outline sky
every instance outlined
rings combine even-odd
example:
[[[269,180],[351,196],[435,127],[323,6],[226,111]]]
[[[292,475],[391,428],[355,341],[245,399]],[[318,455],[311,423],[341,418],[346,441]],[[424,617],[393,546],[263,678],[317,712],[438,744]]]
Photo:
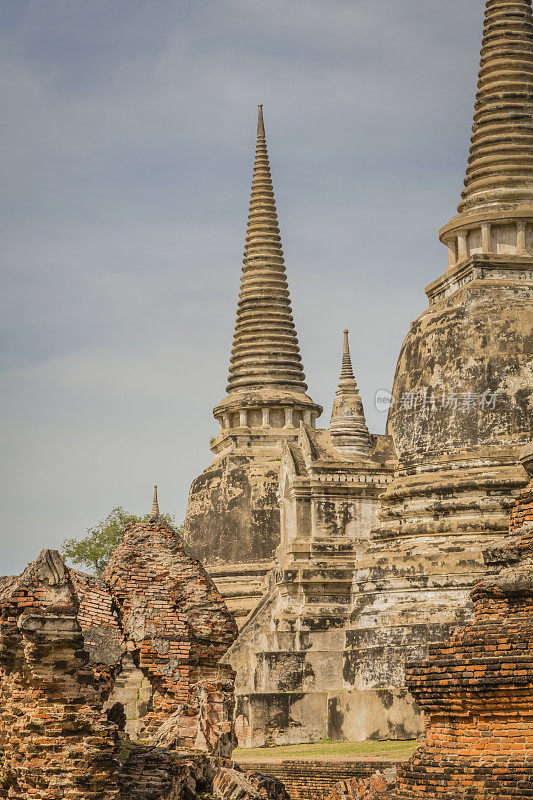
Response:
[[[0,0],[0,200],[2,217],[0,327],[1,478],[0,575],[20,572],[44,547],[58,548],[66,537],[79,537],[117,505],[139,515],[151,509],[152,484],[158,483],[161,510],[183,520],[191,480],[210,464],[209,440],[218,430],[211,411],[225,393],[247,216],[258,103],[262,104],[293,309],[311,398],[325,406],[321,424],[327,426],[339,372],[342,328],[349,327],[353,361],[371,431],[383,433],[386,417],[373,406],[376,390],[391,388],[397,356],[410,324],[427,306],[424,287],[446,269],[447,254],[436,233],[455,213],[465,171],[482,28],[483,0],[123,0]]]

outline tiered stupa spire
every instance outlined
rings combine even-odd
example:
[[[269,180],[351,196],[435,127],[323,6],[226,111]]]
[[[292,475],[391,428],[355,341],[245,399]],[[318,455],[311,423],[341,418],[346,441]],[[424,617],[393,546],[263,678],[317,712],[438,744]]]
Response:
[[[256,151],[240,292],[227,391],[276,387],[304,393],[307,389],[291,307],[269,163],[262,109],[259,105]]]
[[[355,390],[357,389],[357,385],[354,374],[349,346],[349,330],[344,328],[343,335],[343,342],[341,370],[338,387],[339,391],[344,389]]]
[[[336,448],[347,455],[360,456],[368,456],[372,447],[372,441],[366,424],[362,400],[359,393],[353,370],[349,345],[349,332],[346,328],[343,332],[342,364],[340,377],[332,412],[329,430],[332,441]]]
[[[497,203],[533,203],[533,20],[531,0],[488,0],[486,7],[484,33],[469,160],[459,212]]]
[[[533,215],[533,20],[531,0],[487,0],[479,75],[469,156],[462,199],[458,207],[459,214],[441,230],[440,238],[450,248],[450,267],[472,255],[499,253],[522,256],[531,255],[531,243],[527,242],[527,226]],[[494,228],[501,223],[511,226],[507,230]]]
[[[226,397],[213,411],[221,426],[220,435],[212,444],[212,449],[218,453],[237,442],[235,429],[246,432],[250,429],[258,429],[255,441],[267,443],[286,435],[295,435],[301,421],[311,426],[323,410],[306,395],[307,387],[292,312],[267,149],[262,105],[258,112],[257,139],[241,281]]]

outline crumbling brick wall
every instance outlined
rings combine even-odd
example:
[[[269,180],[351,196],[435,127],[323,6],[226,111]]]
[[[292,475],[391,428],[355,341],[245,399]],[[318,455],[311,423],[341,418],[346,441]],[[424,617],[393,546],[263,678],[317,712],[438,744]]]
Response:
[[[228,756],[234,745],[233,716],[233,672],[217,663],[238,632],[219,594],[198,561],[188,552],[179,536],[156,513],[147,524],[129,526],[101,581],[67,568],[57,552],[46,550],[18,578],[4,578],[0,583],[0,797],[39,800],[108,800],[119,798],[119,752],[124,713],[118,702],[110,714],[105,711],[124,662],[133,662],[148,676],[154,689],[143,736],[154,743],[215,756]]]
[[[533,798],[533,521],[531,515],[533,480],[522,493],[511,518],[511,532],[519,533],[486,553],[486,560],[496,574],[480,583],[472,593],[476,616],[472,624],[458,630],[443,646],[431,646],[428,662],[408,665],[407,678],[409,687],[426,715],[425,741],[410,762],[399,771],[397,798],[480,798],[484,800]]]
[[[347,780],[343,780],[337,783],[327,797],[327,800],[388,800],[393,798],[393,788],[394,782],[387,774],[377,771],[370,778],[364,779],[352,778]]]
[[[116,728],[102,713],[102,703],[112,684],[113,668],[99,661],[90,662],[77,616],[79,608],[66,567],[55,551],[43,551],[19,578],[8,579],[0,590],[0,744],[3,759],[0,765],[0,797],[21,800],[113,800],[118,797],[117,774],[119,766],[116,756],[118,742]]]
[[[152,707],[146,719],[146,733],[151,734],[174,713],[179,712],[183,725],[181,737],[189,747],[197,747],[197,702],[190,708],[185,708],[194,694],[190,689],[201,681],[231,680],[232,672],[217,663],[236,637],[237,628],[216,588],[198,561],[189,552],[181,539],[162,517],[157,515],[145,523],[132,523],[126,528],[124,538],[113,554],[102,578],[113,596],[121,626],[128,643],[128,647],[140,669],[147,675],[153,688]]]
[[[291,800],[282,783],[271,776],[243,771],[238,765],[205,756],[192,755],[177,757],[176,752],[167,749],[154,747],[135,748],[130,752],[125,762],[120,778],[121,790],[121,800],[189,800],[197,796],[210,797],[214,800]]]
[[[377,775],[374,786],[383,786],[383,779],[387,786],[395,784],[397,766],[401,761],[366,758],[356,759],[352,757],[344,759],[340,758],[316,760],[250,761],[239,761],[239,766],[243,769],[255,772],[263,770],[282,781],[292,800],[344,800],[345,795],[350,799],[356,791],[361,791],[361,787],[366,786],[369,779]]]
[[[523,549],[522,566],[506,566],[498,578],[485,581],[474,589],[475,622],[457,632],[444,646],[431,646],[429,660],[422,664],[409,666],[407,673],[408,685],[426,714],[427,724],[424,743],[407,766],[400,771],[397,798],[481,798],[485,800],[533,798],[533,536],[528,535],[508,549]],[[502,548],[498,556],[505,565],[506,548]]]

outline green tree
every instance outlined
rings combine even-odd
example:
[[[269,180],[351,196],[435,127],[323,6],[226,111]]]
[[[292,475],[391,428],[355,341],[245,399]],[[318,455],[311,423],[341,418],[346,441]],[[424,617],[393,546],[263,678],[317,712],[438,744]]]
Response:
[[[127,512],[121,507],[116,507],[102,520],[93,527],[87,530],[87,535],[81,539],[71,538],[65,540],[61,547],[62,555],[74,564],[82,566],[99,576],[105,568],[113,551],[122,540],[124,527],[131,522],[145,522],[149,520],[150,514],[139,516]],[[160,514],[181,536],[183,532],[183,525],[176,526],[174,517],[169,514]]]

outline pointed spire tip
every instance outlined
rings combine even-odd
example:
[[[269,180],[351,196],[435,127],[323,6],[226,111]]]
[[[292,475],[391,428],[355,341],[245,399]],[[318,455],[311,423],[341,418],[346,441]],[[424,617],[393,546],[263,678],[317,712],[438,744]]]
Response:
[[[263,114],[263,104],[258,104],[258,122],[257,133],[258,137],[265,138],[265,132]]]
[[[158,497],[157,494],[157,485],[154,485],[154,488],[153,501],[151,514],[152,516],[159,515]]]
[[[346,353],[350,358],[349,339],[349,330],[344,328],[343,333],[343,355],[346,356]]]
[[[304,393],[307,389],[291,307],[270,169],[263,120],[263,105],[258,105],[258,125],[248,221],[244,252],[244,260],[228,381],[227,392],[274,390]]]
[[[349,344],[348,329],[343,329],[342,364],[340,379],[338,386],[339,390],[346,389],[356,389],[357,385],[356,383],[352,365]]]

